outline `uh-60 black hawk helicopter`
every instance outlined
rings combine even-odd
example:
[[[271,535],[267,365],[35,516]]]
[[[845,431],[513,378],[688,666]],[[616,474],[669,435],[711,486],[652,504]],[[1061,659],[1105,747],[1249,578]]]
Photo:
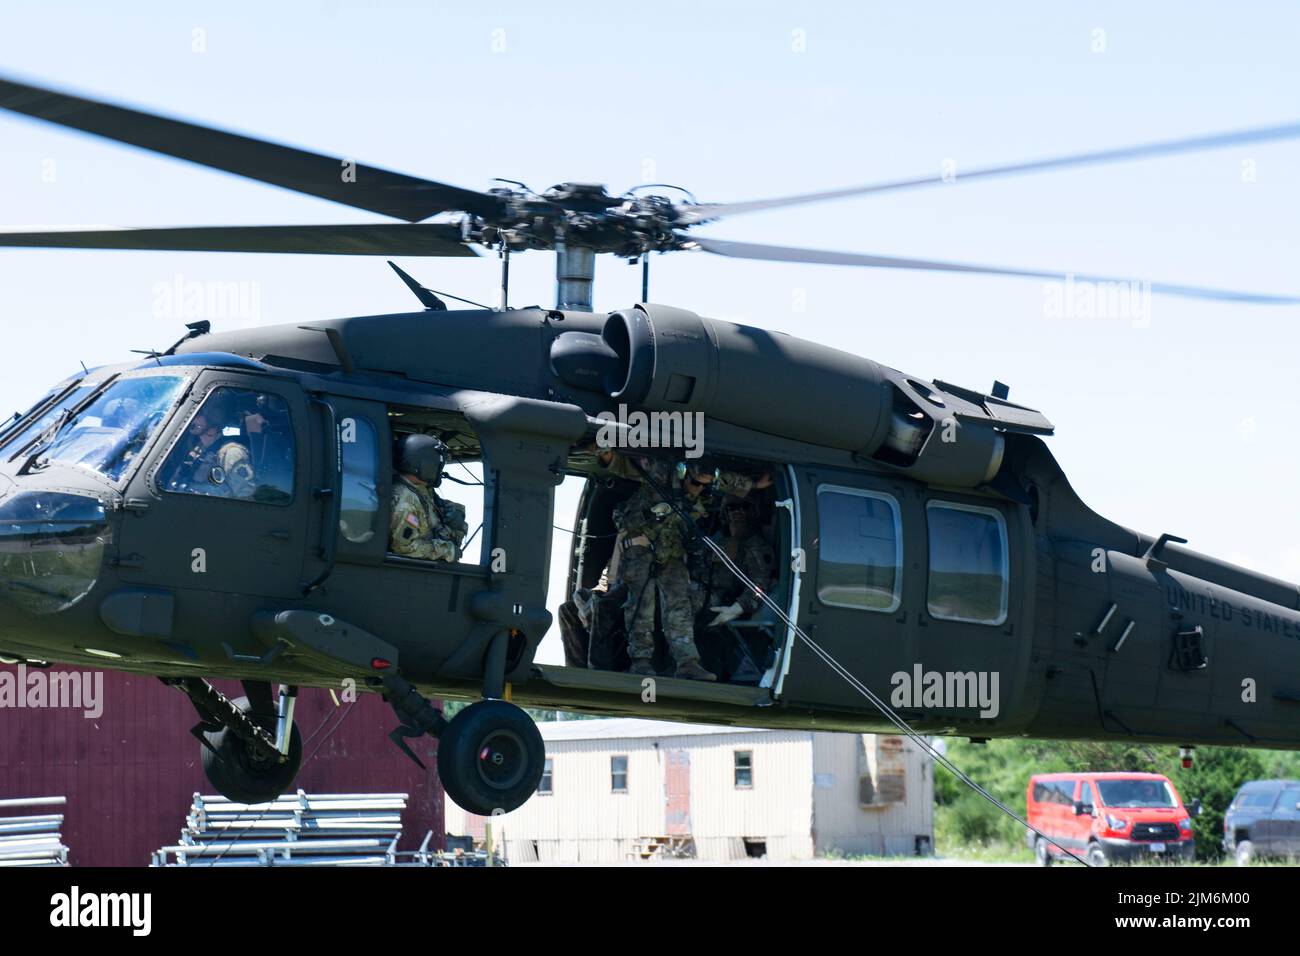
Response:
[[[181,228],[0,234],[4,246],[468,257],[474,244],[497,251],[503,266],[501,307],[455,310],[403,272],[424,310],[214,334],[201,322],[166,352],[72,376],[0,431],[0,651],[7,662],[65,662],[156,675],[194,700],[211,784],[239,801],[268,800],[290,786],[302,757],[292,712],[298,687],[333,687],[346,678],[389,698],[401,720],[392,737],[438,736],[438,768],[448,795],[472,812],[514,809],[534,792],[545,760],[541,736],[519,705],[775,727],[939,733],[1300,747],[1300,588],[1106,521],[1080,501],[1043,441],[1053,425],[995,384],[988,393],[922,378],[804,340],[645,302],[603,315],[590,312],[594,257],[698,249],[729,257],[1049,278],[1053,273],[727,242],[687,235],[691,227],[737,213],[928,185],[936,176],[753,203],[703,204],[646,190],[613,197],[600,186],[566,183],[539,194],[515,183],[480,193],[6,80],[0,80],[0,108],[402,220],[395,224]],[[708,427],[707,467],[771,478],[751,494],[755,527],[779,556],[751,614],[721,628],[744,662],[711,682],[660,677],[649,695],[644,677],[570,658],[566,667],[533,662],[553,617],[546,607],[556,486],[568,475],[586,476],[570,558],[569,592],[597,588],[615,554],[614,509],[639,483],[602,472],[591,445],[619,407],[645,413],[703,413]],[[415,432],[440,437],[455,462],[481,464],[485,492],[481,563],[419,561],[389,551],[393,442]],[[1294,125],[970,171],[960,181],[1300,137]],[[998,674],[998,706],[940,697],[883,706],[897,673]],[[226,443],[244,450],[218,496],[172,482],[176,459],[215,420]],[[557,252],[557,307],[507,308],[509,254],[534,248]],[[1294,299],[1153,283],[1152,292],[1246,303],[1296,304]],[[432,696],[476,699],[449,721],[429,702]],[[248,696],[231,702],[207,678],[240,679]]]

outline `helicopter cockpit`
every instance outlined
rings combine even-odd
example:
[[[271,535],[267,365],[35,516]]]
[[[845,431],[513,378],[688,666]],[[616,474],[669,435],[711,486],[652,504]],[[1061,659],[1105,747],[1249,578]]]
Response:
[[[184,375],[149,372],[141,375],[89,374],[56,387],[24,415],[18,416],[0,436],[0,459],[9,493],[0,495],[0,597],[33,614],[51,614],[73,606],[90,591],[100,575],[106,548],[113,542],[108,514],[113,508],[102,484],[117,485],[123,480],[177,402],[189,378]],[[58,478],[43,479],[46,472],[58,472]]]

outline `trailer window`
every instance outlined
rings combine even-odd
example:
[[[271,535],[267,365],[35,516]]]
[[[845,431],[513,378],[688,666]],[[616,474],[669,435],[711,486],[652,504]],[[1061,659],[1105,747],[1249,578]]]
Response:
[[[628,792],[628,759],[626,755],[611,756],[611,791],[617,793]]]
[[[739,789],[753,789],[753,751],[734,751],[734,786]]]
[[[899,607],[901,600],[902,543],[899,506],[890,495],[836,486],[823,486],[818,489],[818,596],[823,604],[890,613]]]
[[[1007,534],[1003,515],[992,509],[950,502],[931,501],[927,505],[929,564],[927,599],[929,614],[938,619],[997,625],[1006,621],[1009,589]]]

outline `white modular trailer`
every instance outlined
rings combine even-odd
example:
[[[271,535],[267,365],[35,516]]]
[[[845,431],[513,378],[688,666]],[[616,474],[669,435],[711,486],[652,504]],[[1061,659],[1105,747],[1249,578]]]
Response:
[[[447,833],[492,839],[512,862],[617,862],[649,856],[686,855],[719,862],[761,856],[771,860],[804,860],[819,855],[912,855],[931,851],[933,819],[933,765],[913,742],[900,736],[756,729],[617,718],[541,723],[549,764],[538,793],[516,811],[489,820],[466,813],[447,800]]]

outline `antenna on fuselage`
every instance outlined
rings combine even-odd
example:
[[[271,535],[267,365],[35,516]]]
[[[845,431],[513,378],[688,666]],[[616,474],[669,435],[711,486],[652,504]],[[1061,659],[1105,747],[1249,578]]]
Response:
[[[201,320],[185,325],[188,331],[186,335],[181,338],[165,351],[161,355],[171,355],[175,354],[180,345],[189,340],[209,334],[211,330],[211,321]]]
[[[438,296],[443,296],[479,308],[491,310],[489,306],[444,292],[428,289],[391,261],[387,261],[389,265],[429,311],[447,311],[447,304]]]

